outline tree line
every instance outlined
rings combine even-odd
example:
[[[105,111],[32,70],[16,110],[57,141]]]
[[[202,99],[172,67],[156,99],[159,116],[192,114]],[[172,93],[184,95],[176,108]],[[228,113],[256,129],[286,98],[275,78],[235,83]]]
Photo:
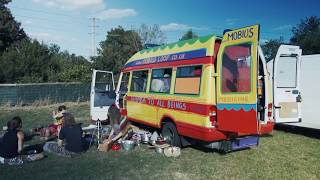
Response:
[[[119,26],[108,31],[104,40],[99,43],[98,55],[88,60],[82,56],[72,54],[67,51],[62,51],[57,44],[46,44],[35,39],[30,38],[22,28],[20,23],[15,20],[7,6],[12,0],[0,0],[0,83],[30,83],[53,82],[90,81],[91,77],[92,69],[109,70],[116,74],[120,72],[124,64],[131,56],[145,47],[150,46],[161,45],[166,43],[166,37],[158,25],[150,25],[142,24],[138,29],[132,30],[125,30],[123,27]],[[283,38],[275,39],[271,39],[262,46],[267,60],[272,59],[275,55],[280,44],[287,43],[293,44],[301,46],[304,54],[313,54],[320,53],[320,19],[314,15],[303,20],[292,29],[293,36],[290,38],[290,42],[284,42]],[[185,40],[198,37],[197,33],[190,29],[178,40]]]

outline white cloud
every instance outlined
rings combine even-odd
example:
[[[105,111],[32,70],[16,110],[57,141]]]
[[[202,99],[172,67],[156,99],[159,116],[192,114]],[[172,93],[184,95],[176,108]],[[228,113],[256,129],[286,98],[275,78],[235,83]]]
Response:
[[[166,25],[162,25],[160,26],[161,30],[166,31],[172,31],[183,30],[187,30],[191,28],[190,26],[183,24],[174,23],[170,23]]]
[[[104,7],[104,5],[103,0],[31,0],[36,3],[43,4],[46,6],[51,7],[58,7],[64,9],[81,9],[97,7]]]
[[[279,31],[284,30],[290,30],[293,26],[289,24],[284,24],[286,25],[282,25],[275,28],[273,30]]]
[[[174,23],[175,22],[164,25],[161,25],[160,28],[162,31],[185,31],[190,29],[197,30],[205,30],[209,28],[203,27],[196,27],[184,24]]]
[[[229,18],[224,21],[228,24],[226,25],[230,25],[230,26],[235,24],[238,20],[239,19],[233,18]]]
[[[97,15],[98,18],[103,19],[119,19],[127,17],[136,16],[137,14],[135,10],[133,9],[109,9],[105,10],[101,12]]]
[[[93,10],[96,12],[98,12],[95,16],[101,19],[119,19],[127,17],[136,16],[137,12],[133,9],[128,8],[124,9],[106,9],[105,4],[103,0],[31,0],[35,3],[42,4],[48,7],[57,8],[68,10],[72,10],[87,9]]]

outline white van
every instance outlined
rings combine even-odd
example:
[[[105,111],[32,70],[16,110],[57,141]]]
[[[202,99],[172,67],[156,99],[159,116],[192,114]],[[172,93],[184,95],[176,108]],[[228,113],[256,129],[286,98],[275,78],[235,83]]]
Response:
[[[317,78],[320,76],[318,68],[320,67],[320,54],[312,55],[306,55],[302,56],[302,51],[299,46],[285,45],[281,45],[278,50],[275,60],[272,60],[267,63],[268,70],[271,74],[273,82],[274,108],[274,118],[276,123],[283,123],[287,125],[303,127],[315,129],[320,129],[320,120],[317,113],[318,109],[317,102],[320,102],[320,94],[316,92],[320,87],[320,83],[317,82]]]

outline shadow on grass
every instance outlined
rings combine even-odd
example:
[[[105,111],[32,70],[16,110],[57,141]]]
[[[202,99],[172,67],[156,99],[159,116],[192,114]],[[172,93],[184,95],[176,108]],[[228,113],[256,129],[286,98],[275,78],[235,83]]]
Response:
[[[273,138],[273,135],[271,134],[263,134],[265,135],[261,135],[260,137],[265,138]]]
[[[222,154],[222,152],[216,149],[213,149],[202,146],[196,145],[190,145],[192,146],[188,146],[184,148],[191,148],[207,153],[215,153]]]
[[[234,150],[226,152],[222,150],[209,148],[204,146],[194,145],[189,146],[184,148],[193,148],[193,149],[201,151],[207,153],[216,153],[222,156],[230,153],[240,152],[241,151],[248,150],[252,149],[250,147],[246,147],[241,149]]]
[[[282,124],[279,124],[275,126],[275,129],[286,132],[290,133],[297,134],[312,138],[319,139],[320,139],[320,130],[316,129],[302,127],[286,125]]]

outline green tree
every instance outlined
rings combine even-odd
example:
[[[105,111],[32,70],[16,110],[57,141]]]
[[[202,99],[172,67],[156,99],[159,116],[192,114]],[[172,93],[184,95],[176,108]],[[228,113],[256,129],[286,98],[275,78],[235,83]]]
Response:
[[[90,62],[85,59],[84,57],[75,55],[76,54],[70,54],[66,51],[57,54],[60,67],[59,65],[60,70],[58,76],[58,81],[63,82],[79,82],[77,81],[87,82],[91,80],[91,73],[92,75],[91,67],[92,67]]]
[[[198,38],[198,36],[194,31],[193,33],[192,29],[190,29],[181,37],[180,41],[181,39],[181,41],[195,38]]]
[[[320,52],[320,20],[317,16],[312,16],[300,21],[300,24],[292,28],[293,36],[290,40],[291,43],[295,45],[299,45],[302,49],[303,54],[319,54]]]
[[[11,83],[22,82],[26,83],[31,82],[47,82],[49,78],[49,71],[52,66],[55,66],[55,62],[52,62],[48,47],[44,44],[39,43],[37,40],[31,40],[27,38],[22,40],[14,43],[2,54],[0,61],[1,66],[0,67],[0,72],[3,72],[0,76],[0,83]]]
[[[119,73],[121,69],[125,63],[131,56],[137,52],[142,49],[142,44],[139,35],[135,31],[129,30],[124,30],[120,25],[119,27],[112,29],[107,33],[106,40],[100,42],[100,47],[98,50],[98,56],[93,58],[92,59],[93,63],[93,67],[96,69],[113,71],[115,73]]]
[[[11,2],[11,0],[0,0],[0,55],[13,43],[17,41],[21,40],[27,37],[24,31],[20,26],[20,23],[17,22],[12,15],[10,10],[6,7],[7,4]]]
[[[40,43],[36,40],[31,40],[26,38],[13,44],[4,52],[0,60],[0,83],[25,83],[56,82],[86,81],[90,81],[91,77],[91,63],[81,56],[76,56],[75,54],[71,54],[67,51],[60,52],[60,47],[55,44],[48,45]]]
[[[267,62],[271,60],[276,56],[278,49],[280,46],[280,45],[284,43],[283,38],[281,37],[278,39],[271,39],[261,46],[262,49],[264,54],[267,61]]]

